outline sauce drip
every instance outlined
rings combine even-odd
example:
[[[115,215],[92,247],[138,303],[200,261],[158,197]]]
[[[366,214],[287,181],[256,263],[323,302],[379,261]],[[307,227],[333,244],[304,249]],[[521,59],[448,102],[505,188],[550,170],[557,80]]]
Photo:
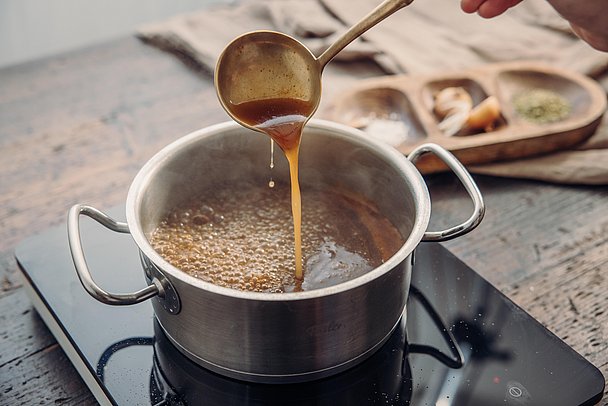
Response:
[[[296,279],[303,280],[303,275],[301,234],[301,198],[298,174],[298,163],[299,149],[302,131],[305,124],[314,111],[314,105],[309,101],[290,98],[272,98],[255,100],[233,105],[232,109],[234,114],[242,121],[268,135],[284,152],[289,163],[290,173],[292,210],[294,229]]]
[[[274,168],[274,147],[275,143],[271,138],[270,143],[270,162],[269,167],[271,172],[270,179],[268,184],[270,188],[272,188],[276,185],[272,177],[272,171]]]

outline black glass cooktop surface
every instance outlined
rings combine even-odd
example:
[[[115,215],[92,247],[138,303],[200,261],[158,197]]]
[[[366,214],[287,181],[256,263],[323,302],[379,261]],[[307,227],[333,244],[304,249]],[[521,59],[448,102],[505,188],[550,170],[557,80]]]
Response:
[[[370,358],[350,370],[325,379],[300,384],[278,385],[252,384],[226,378],[204,369],[187,359],[168,341],[155,321],[150,302],[124,307],[106,306],[89,297],[78,280],[70,258],[65,227],[60,227],[24,241],[15,252],[33,303],[99,402],[103,404],[132,405],[372,405],[591,405],[600,402],[605,381],[599,371],[439,244],[424,243],[416,250],[411,292],[407,312],[388,342]],[[113,233],[83,218],[82,225],[83,243],[88,262],[96,281],[108,291],[126,292],[141,288],[145,282],[136,246],[128,236]]]

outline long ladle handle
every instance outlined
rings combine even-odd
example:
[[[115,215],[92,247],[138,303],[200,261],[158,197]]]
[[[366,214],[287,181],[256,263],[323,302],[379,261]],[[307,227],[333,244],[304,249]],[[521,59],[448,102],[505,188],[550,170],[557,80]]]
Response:
[[[371,28],[395,12],[412,3],[414,0],[385,0],[361,20],[353,26],[347,31],[316,59],[320,65],[321,69],[338,53],[350,43]]]

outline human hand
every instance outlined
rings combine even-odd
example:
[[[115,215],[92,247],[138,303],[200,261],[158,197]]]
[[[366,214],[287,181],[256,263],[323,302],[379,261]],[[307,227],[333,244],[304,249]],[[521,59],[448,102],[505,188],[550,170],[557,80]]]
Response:
[[[482,18],[492,18],[504,13],[508,9],[520,3],[523,0],[461,0],[461,7],[464,12],[469,13],[473,13],[477,12]]]
[[[608,25],[606,22],[606,16],[608,12],[608,2],[605,0],[587,0],[583,1],[575,0],[547,0],[562,17],[569,21],[574,32],[583,40],[596,49],[603,51],[608,52]]]
[[[605,0],[587,0],[582,2],[578,0],[547,0],[556,10],[560,15],[569,21],[574,32],[583,40],[596,49],[603,51],[608,52],[608,25],[605,17],[608,12],[608,2]],[[518,4],[523,0],[461,0],[461,9],[467,13],[477,13],[484,18],[493,18],[503,13],[510,8]]]

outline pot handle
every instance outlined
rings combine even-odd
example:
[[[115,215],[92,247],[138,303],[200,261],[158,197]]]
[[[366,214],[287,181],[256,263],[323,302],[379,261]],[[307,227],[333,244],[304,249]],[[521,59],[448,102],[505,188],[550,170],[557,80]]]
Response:
[[[435,144],[428,143],[423,144],[416,148],[409,154],[408,159],[413,163],[422,155],[431,152],[444,162],[456,175],[473,201],[474,205],[473,213],[467,220],[460,224],[449,228],[445,230],[432,232],[426,231],[421,241],[446,241],[465,234],[472,230],[480,223],[484,216],[485,212],[485,207],[481,193],[479,189],[469,173],[466,169],[455,156],[440,146]]]
[[[79,278],[81,283],[87,292],[94,298],[103,303],[111,305],[129,305],[139,303],[157,295],[163,298],[164,294],[164,289],[162,284],[157,278],[153,278],[151,284],[145,288],[133,293],[121,294],[113,294],[104,290],[95,283],[90,273],[85,259],[80,236],[80,225],[79,223],[80,215],[85,215],[95,220],[110,230],[122,233],[129,233],[129,228],[127,223],[117,222],[104,213],[90,206],[80,204],[76,204],[69,210],[68,217],[68,240],[72,258]]]

